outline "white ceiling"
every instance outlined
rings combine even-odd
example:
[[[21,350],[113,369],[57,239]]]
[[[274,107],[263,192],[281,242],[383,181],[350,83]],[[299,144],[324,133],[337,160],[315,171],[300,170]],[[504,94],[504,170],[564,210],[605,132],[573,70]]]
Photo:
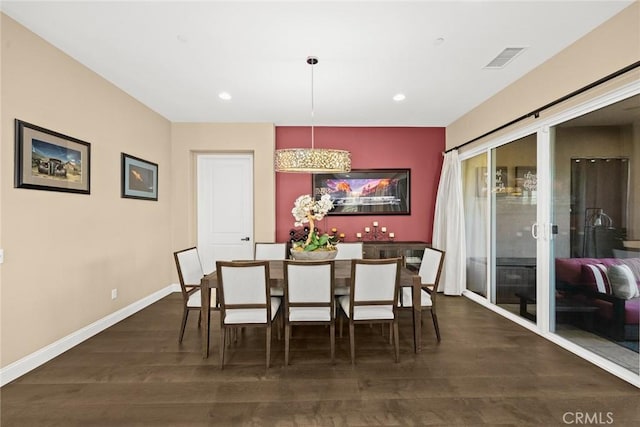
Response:
[[[69,1],[1,1],[2,11],[166,118],[175,122],[267,122],[282,125],[382,126],[446,126],[631,4],[627,1],[404,1],[202,1],[198,2],[176,1]],[[482,69],[507,46],[528,48],[502,70]],[[314,67],[314,119],[311,118],[311,67],[305,63],[308,55],[318,56],[319,64]],[[220,100],[218,94],[224,91],[233,95],[230,101]],[[391,100],[397,92],[407,95],[402,103]]]

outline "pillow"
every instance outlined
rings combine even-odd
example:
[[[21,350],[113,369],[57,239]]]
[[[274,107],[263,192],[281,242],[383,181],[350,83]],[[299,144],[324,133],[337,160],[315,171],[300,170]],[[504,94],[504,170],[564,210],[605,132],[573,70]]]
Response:
[[[635,281],[640,281],[640,258],[626,258],[620,260],[622,264],[628,265],[637,280]]]
[[[582,273],[583,281],[588,284],[594,286],[594,290],[598,292],[607,294],[611,294],[611,288],[607,274],[607,269],[605,265],[601,264],[582,264]]]
[[[614,265],[609,267],[607,271],[613,293],[616,297],[624,299],[631,299],[640,296],[639,293],[635,278],[631,269],[626,265]]]

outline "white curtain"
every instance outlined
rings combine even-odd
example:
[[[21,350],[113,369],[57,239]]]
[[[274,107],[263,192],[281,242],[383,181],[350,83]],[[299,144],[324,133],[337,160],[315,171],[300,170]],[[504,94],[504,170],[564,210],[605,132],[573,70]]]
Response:
[[[445,260],[441,276],[439,290],[447,295],[461,295],[466,285],[466,245],[461,166],[456,149],[445,154],[436,200],[432,245],[436,248],[445,251]]]

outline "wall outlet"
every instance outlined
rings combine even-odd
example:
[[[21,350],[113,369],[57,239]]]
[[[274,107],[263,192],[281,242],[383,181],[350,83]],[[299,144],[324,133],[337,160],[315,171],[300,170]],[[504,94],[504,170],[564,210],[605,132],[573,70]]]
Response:
[[[116,289],[112,289],[111,294],[112,301],[113,300],[115,300],[117,298],[118,294],[118,290]]]

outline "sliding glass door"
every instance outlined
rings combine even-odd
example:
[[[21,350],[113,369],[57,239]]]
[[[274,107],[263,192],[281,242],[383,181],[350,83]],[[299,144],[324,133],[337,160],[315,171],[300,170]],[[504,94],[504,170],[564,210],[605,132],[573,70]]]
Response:
[[[497,312],[513,318],[621,377],[637,384],[640,379],[639,330],[640,316],[640,88],[640,83],[626,92],[608,95],[549,119],[535,123],[512,138],[505,136],[468,155],[461,155],[464,184],[464,204],[467,244],[467,289],[471,297],[496,308]]]
[[[488,261],[488,204],[490,193],[490,184],[487,163],[487,154],[483,153],[462,162],[461,167],[463,178],[463,191],[467,263],[467,289],[483,297],[487,297],[488,289],[487,283]]]
[[[491,179],[492,183],[491,200],[493,214],[491,226],[493,281],[491,300],[495,304],[529,320],[536,321],[536,240],[534,236],[536,232],[537,184],[537,164],[536,160],[537,146],[536,134],[532,134],[491,150]]]
[[[555,289],[551,302],[550,331],[632,372],[639,374],[640,359],[638,355],[638,331],[640,299],[637,295],[637,286],[640,275],[640,205],[640,167],[640,94],[631,97],[558,124],[550,129],[553,158],[552,220],[558,232],[552,243],[555,274],[552,279]]]

